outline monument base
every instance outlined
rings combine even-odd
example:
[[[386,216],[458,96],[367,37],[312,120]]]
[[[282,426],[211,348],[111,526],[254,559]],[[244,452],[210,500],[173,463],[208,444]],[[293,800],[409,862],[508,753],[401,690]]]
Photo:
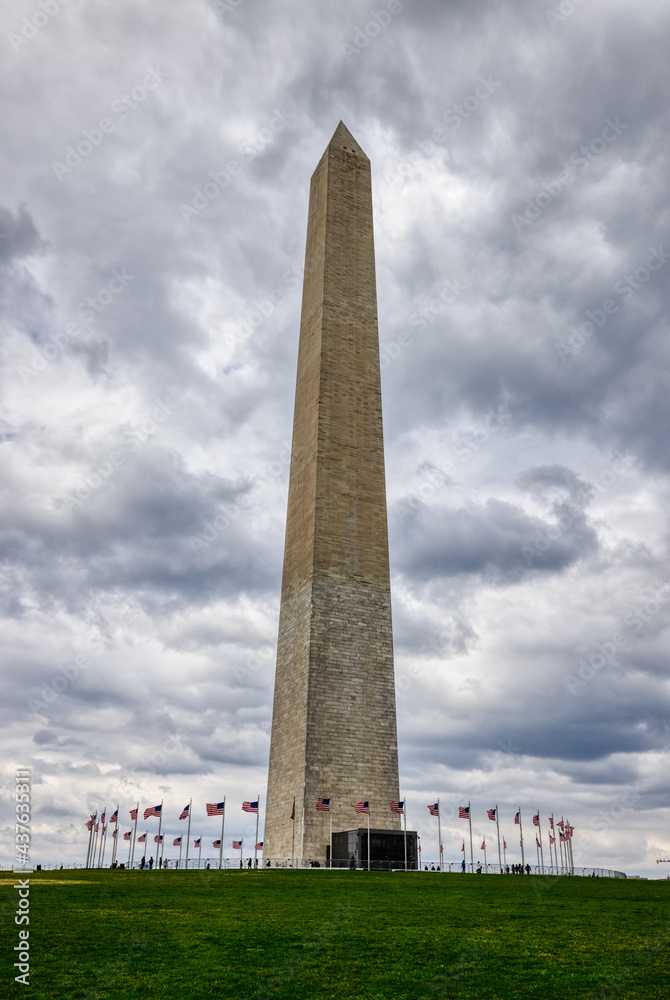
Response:
[[[370,870],[405,869],[405,833],[397,830],[370,829]],[[332,833],[332,867],[368,868],[368,830],[366,826],[351,830]],[[407,870],[418,870],[417,831],[406,831]]]

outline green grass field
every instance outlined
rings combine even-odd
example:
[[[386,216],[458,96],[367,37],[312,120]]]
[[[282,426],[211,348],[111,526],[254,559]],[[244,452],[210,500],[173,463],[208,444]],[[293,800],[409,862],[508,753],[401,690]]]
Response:
[[[522,998],[526,1000],[573,1000],[587,998],[670,998],[670,882],[572,878],[307,871],[142,872],[69,870],[37,873],[30,877],[30,988],[23,995],[33,998],[168,998],[291,998],[381,998],[385,1000]],[[19,929],[12,922],[18,896],[10,873],[0,875],[2,938],[0,996],[11,996],[26,988],[14,983],[13,952]]]

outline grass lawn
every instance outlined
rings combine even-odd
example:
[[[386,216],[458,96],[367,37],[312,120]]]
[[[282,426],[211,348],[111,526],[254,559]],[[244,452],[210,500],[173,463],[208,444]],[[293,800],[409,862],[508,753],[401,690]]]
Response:
[[[670,998],[670,882],[546,877],[308,871],[66,871],[37,872],[30,877],[30,987],[24,996],[73,1000],[99,998],[231,998],[411,1000],[444,998],[546,1000],[575,1000],[588,997],[650,1000]],[[12,921],[19,900],[11,873],[0,873],[0,908],[3,944],[0,956],[0,996],[18,996],[25,987],[14,982],[13,956],[19,929]]]

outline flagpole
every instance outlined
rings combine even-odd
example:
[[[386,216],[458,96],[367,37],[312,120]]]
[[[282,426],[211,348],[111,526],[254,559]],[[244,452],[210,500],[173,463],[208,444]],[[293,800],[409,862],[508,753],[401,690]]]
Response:
[[[293,799],[292,822],[292,840],[291,863],[291,868],[294,869],[294,860],[295,838],[295,795]]]
[[[406,796],[403,800],[403,807],[404,829],[404,860],[405,872],[407,872],[407,825],[406,821],[407,817],[406,808]]]
[[[257,866],[257,853],[258,835],[258,831],[260,808],[260,793],[257,798],[258,808],[256,815],[256,834],[254,850],[254,868],[258,867]]]
[[[101,859],[103,843],[104,833],[106,823],[101,819],[100,839],[99,843],[98,852],[98,860],[97,867],[100,868],[101,866]],[[107,807],[105,806],[102,816],[106,822]]]
[[[95,869],[96,867],[96,860],[98,845],[98,837],[100,818],[99,820],[99,815],[96,815],[96,821],[94,825],[94,831],[93,848],[91,858],[91,867]]]
[[[90,859],[92,839],[96,820],[97,818],[97,810],[95,815],[92,819],[91,826],[89,832],[89,840],[86,859],[86,864],[85,866],[87,870],[90,865]]]
[[[101,862],[100,867],[104,867],[104,863],[106,848],[107,831],[108,831],[109,822],[108,821],[103,825],[102,836],[102,847]]]
[[[300,866],[300,861],[302,860],[304,852],[304,845],[305,823],[305,789],[303,785],[303,799],[302,816],[301,837],[300,852],[300,856],[298,860],[298,866]]]
[[[95,815],[91,817],[91,826],[89,830],[89,841],[87,851],[86,862],[85,866],[87,870],[90,866],[90,860],[92,840],[94,831],[95,824],[97,817],[97,810]]]
[[[329,817],[329,855],[328,866],[331,870],[332,868],[332,822],[333,804],[333,800],[331,796],[330,800]]]
[[[157,846],[156,865],[158,869],[159,855],[161,845],[161,841],[160,839],[161,835],[162,821],[162,814],[163,800],[161,800],[161,806],[159,820],[159,825]]]
[[[484,873],[487,873],[487,857],[486,852],[485,837],[483,841],[484,849],[484,858],[485,860]]]
[[[370,822],[369,801],[368,804],[367,822],[368,830],[367,847],[368,859],[368,863],[367,867],[368,873],[370,870]]]
[[[115,831],[116,835],[114,839],[114,847],[113,851],[112,864],[116,861],[118,846],[118,828],[119,826],[118,815],[120,807],[120,802],[117,806],[116,814],[116,820]]]
[[[565,874],[565,864],[564,853],[563,840],[564,822],[562,816],[561,821],[561,825],[559,828],[559,846],[561,861],[561,874]]]
[[[138,800],[135,812],[136,812],[134,828],[133,832],[132,845],[132,857],[129,850],[129,865],[131,869],[134,861],[134,851],[135,847],[137,826],[139,809],[139,802]]]
[[[179,867],[181,867],[182,854],[183,842],[183,836],[180,836],[180,848],[179,863]]]
[[[198,866],[198,870],[200,869],[201,859],[201,843],[202,837],[200,837],[199,840],[199,845]]]
[[[101,844],[102,843],[101,863],[99,867],[104,867],[104,859],[106,847],[106,843],[108,823],[105,823],[103,827]]]
[[[540,849],[541,865],[541,874],[544,874],[543,848],[541,831],[540,814],[538,809],[537,817],[538,815],[538,829]]]
[[[505,869],[507,868],[506,861],[506,845],[505,847],[506,842],[503,834],[503,857]]]
[[[93,846],[91,858],[91,866],[94,870],[96,868],[97,846],[98,835],[99,827],[99,814],[96,814],[96,819],[94,825],[94,829]]]
[[[499,862],[500,875],[503,871],[502,866],[501,855],[500,842],[499,821],[499,817],[498,804],[496,804],[496,816],[497,838]]]
[[[524,852],[523,840],[522,825],[522,821],[521,808],[519,808],[518,815],[519,815],[520,837],[520,842],[522,862],[522,869],[524,866],[525,859]]]
[[[224,802],[222,817],[222,823],[221,838],[219,852],[219,869],[223,868],[222,867],[222,863],[223,843],[224,835],[225,813],[225,808],[226,796],[224,795],[223,804]]]
[[[471,812],[471,804],[469,800],[468,809],[469,828],[470,838],[471,860],[471,873],[474,873],[473,846],[472,835]]]
[[[538,870],[540,870],[540,865],[539,846],[539,842],[536,834],[536,852],[537,858]]]
[[[187,837],[186,853],[185,862],[185,869],[188,870],[188,859],[190,839],[191,814],[192,810],[192,799],[191,797],[189,804],[188,828]]]
[[[442,857],[442,853],[441,846],[442,848],[441,834],[441,823],[440,808],[439,803],[440,801],[438,797],[437,802],[438,810],[437,808],[438,818],[438,853],[439,865],[441,866]]]
[[[574,863],[570,830],[570,824],[569,819],[566,819],[566,824],[568,832],[568,838],[566,842],[569,859],[570,875],[574,874]]]
[[[102,839],[102,831],[100,828],[101,820],[99,817],[98,824],[98,831],[96,831],[96,835],[94,843],[93,868],[99,867],[100,852]],[[100,840],[98,843],[98,832],[100,836]]]

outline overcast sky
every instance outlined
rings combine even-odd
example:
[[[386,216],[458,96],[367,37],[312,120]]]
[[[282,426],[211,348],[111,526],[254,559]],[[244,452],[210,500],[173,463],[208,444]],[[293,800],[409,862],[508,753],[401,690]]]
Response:
[[[4,837],[0,863],[11,864],[14,767],[29,764],[34,780],[33,861],[77,861],[85,855],[87,813],[120,803],[124,830],[130,807],[165,801],[165,833],[186,832],[176,817],[192,795],[196,834],[210,842],[221,828],[203,804],[227,796],[226,842],[255,832],[240,803],[265,791],[310,175],[341,118],[372,161],[402,793],[427,857],[437,857],[437,829],[425,806],[440,796],[446,860],[459,861],[464,824],[456,807],[472,800],[474,837],[496,838],[485,811],[497,802],[512,861],[518,859],[513,813],[568,816],[575,827],[575,862],[663,877],[657,858],[669,857],[668,738],[670,342],[669,85],[670,7],[661,0],[546,1],[393,0],[389,3],[229,0],[4,3],[0,35],[4,133],[0,214],[2,361],[0,556]]]

